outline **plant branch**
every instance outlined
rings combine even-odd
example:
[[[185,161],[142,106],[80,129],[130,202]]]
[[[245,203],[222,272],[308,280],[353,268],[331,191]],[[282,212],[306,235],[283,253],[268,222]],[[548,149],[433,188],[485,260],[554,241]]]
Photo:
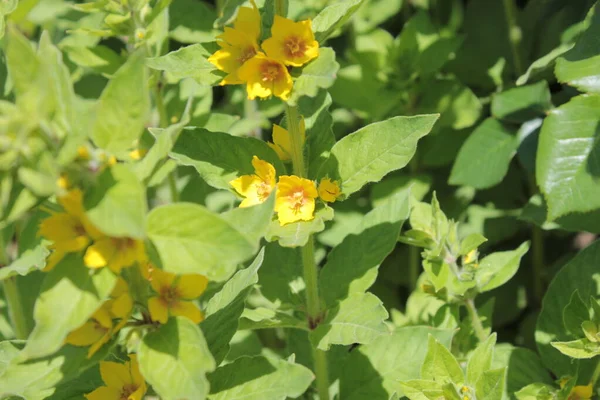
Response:
[[[9,315],[15,335],[17,339],[26,339],[28,335],[28,329],[23,308],[22,307],[21,300],[17,284],[16,277],[11,277],[3,280],[3,290],[7,305]],[[4,241],[4,237],[0,231],[0,266],[5,266],[9,264],[9,259]]]
[[[474,303],[473,299],[468,299],[464,301],[470,316],[473,327],[476,335],[480,341],[485,341],[488,335],[487,335],[480,318]]]

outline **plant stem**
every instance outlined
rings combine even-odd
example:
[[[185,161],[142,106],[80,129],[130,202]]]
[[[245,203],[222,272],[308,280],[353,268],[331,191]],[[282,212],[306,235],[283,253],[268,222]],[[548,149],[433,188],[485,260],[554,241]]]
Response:
[[[419,248],[415,246],[409,246],[409,280],[410,290],[412,291],[416,288],[420,270],[421,264],[421,258]],[[410,172],[413,178],[417,175],[419,167],[418,162],[418,154],[416,151],[409,163]]]
[[[593,388],[596,384],[598,380],[600,377],[600,359],[597,363],[597,364],[594,371],[589,383],[592,387]]]
[[[329,400],[329,379],[328,372],[327,357],[326,352],[313,347],[313,355],[315,370],[317,391],[319,395],[319,400]]]
[[[294,174],[300,177],[305,177],[304,152],[303,150],[304,146],[303,140],[300,129],[300,118],[297,107],[290,106],[286,104],[286,109],[287,127],[290,134],[292,155],[291,153]]]
[[[284,17],[288,16],[287,15],[285,4],[285,0],[275,0],[274,5],[275,10],[275,14]]]
[[[514,0],[503,0],[505,14],[509,37],[515,72],[520,77],[523,73],[523,65],[520,54],[520,46],[522,35],[521,30],[516,21],[516,16]]]
[[[475,331],[476,335],[480,341],[484,341],[488,338],[474,303],[473,299],[468,299],[464,301],[472,321],[472,325]]]
[[[27,324],[22,306],[16,279],[16,277],[11,277],[3,280],[3,290],[7,305],[9,315],[15,335],[17,339],[26,339],[28,334]],[[6,246],[4,242],[4,237],[2,232],[0,232],[0,266],[8,265],[9,259],[6,250]]]
[[[543,233],[541,228],[537,226],[533,226],[532,231],[532,254],[533,274],[534,298],[537,306],[541,305],[544,292],[544,246]]]

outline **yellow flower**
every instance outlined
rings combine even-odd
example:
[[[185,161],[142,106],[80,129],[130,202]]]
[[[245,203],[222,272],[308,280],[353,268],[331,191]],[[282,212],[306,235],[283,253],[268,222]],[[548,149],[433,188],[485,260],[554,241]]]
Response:
[[[67,175],[65,174],[61,174],[57,181],[57,186],[62,189],[65,190],[66,190],[70,187],[70,183]]]
[[[289,19],[275,15],[274,22],[271,31],[273,36],[263,42],[262,47],[268,56],[291,66],[301,66],[318,56],[319,52],[319,45],[313,34],[310,20],[295,22]]]
[[[111,294],[111,298],[105,302],[92,316],[90,320],[67,336],[66,342],[76,346],[90,346],[87,357],[90,358],[122,328],[127,323],[133,307],[133,301],[130,295],[127,283],[121,278],[119,278],[116,285]],[[113,327],[113,319],[120,319],[117,325]]]
[[[292,79],[287,69],[284,64],[259,52],[253,57],[244,63],[238,70],[238,77],[247,84],[248,99],[255,99],[256,97],[265,98],[274,95],[284,100],[288,99],[292,89],[293,84]]]
[[[129,355],[130,361],[123,364],[106,361],[100,361],[100,374],[106,386],[101,387],[84,396],[89,400],[141,400],[146,392],[147,389],[146,384],[139,370],[137,359],[136,355]]]
[[[137,262],[141,264],[147,260],[143,241],[125,237],[121,238],[111,237],[104,237],[95,241],[87,250],[84,257],[84,262],[87,267],[92,268],[98,268],[107,267],[117,274],[125,267],[128,267]]]
[[[166,323],[168,319],[169,315],[187,317],[195,323],[200,323],[203,319],[203,315],[201,311],[194,303],[190,301],[200,296],[207,287],[208,281],[205,276],[196,274],[190,275],[177,275],[165,272],[159,269],[153,269],[152,274],[151,286],[158,295],[149,299],[148,306],[152,320],[162,323]]]
[[[590,400],[593,394],[593,387],[590,383],[590,385],[582,386],[575,386],[571,391],[568,398],[571,400]]]
[[[145,149],[135,149],[129,152],[129,156],[134,160],[139,160],[144,157],[144,156],[147,152],[147,150]]]
[[[91,157],[90,152],[87,146],[83,145],[82,145],[78,147],[77,152],[77,157],[78,159],[86,161],[90,159]]]
[[[279,125],[273,124],[273,143],[269,142],[267,143],[277,154],[279,158],[283,161],[290,161],[291,159],[292,149],[290,133],[285,129]],[[303,144],[305,140],[305,126],[303,118],[300,124],[300,132],[302,140]]]
[[[276,196],[275,210],[278,214],[278,219],[281,225],[303,220],[308,221],[314,219],[315,199],[318,196],[316,187],[313,181],[295,176],[281,176],[279,180]]]
[[[221,82],[220,85],[233,84],[240,84],[244,82],[238,77],[238,70],[244,63],[259,52],[258,42],[260,35],[260,16],[254,0],[251,0],[252,8],[246,7],[241,7],[234,23],[234,28],[230,28],[226,27],[223,34],[217,37],[217,44],[222,48],[208,58],[209,62],[228,74]]]
[[[341,191],[338,183],[328,178],[323,178],[320,182],[318,189],[319,196],[323,201],[328,202],[335,202],[337,198],[341,195]]]
[[[276,183],[275,179],[276,175],[275,168],[269,163],[260,159],[256,156],[253,156],[252,163],[256,173],[252,175],[244,175],[229,182],[232,187],[245,199],[241,202],[240,207],[244,208],[262,203],[267,199],[274,188]]]

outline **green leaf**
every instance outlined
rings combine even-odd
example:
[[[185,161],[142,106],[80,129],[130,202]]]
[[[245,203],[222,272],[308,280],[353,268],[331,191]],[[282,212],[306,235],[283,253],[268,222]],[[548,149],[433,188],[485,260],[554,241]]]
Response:
[[[322,43],[329,37],[339,28],[343,26],[354,14],[359,8],[363,2],[363,0],[345,0],[330,5],[324,8],[312,21],[312,29],[318,42]]]
[[[83,265],[82,257],[77,254],[70,254],[65,257],[55,268],[46,275],[34,310],[35,327],[28,339],[27,344],[20,356],[22,360],[47,356],[56,352],[63,344],[65,339],[69,333],[84,324],[89,318],[109,296],[116,281],[114,274],[107,268],[93,272]]]
[[[377,271],[381,263],[394,248],[403,222],[409,217],[408,192],[401,192],[367,214],[351,233],[337,246],[328,254],[326,263],[319,275],[319,286],[323,300],[328,307],[332,307],[336,301],[342,300],[350,294],[364,292],[373,284],[377,276]]]
[[[244,138],[218,132],[211,132],[207,130],[195,128],[196,129],[184,129],[175,144],[170,156],[176,160],[179,164],[193,166],[208,184],[219,189],[231,189],[230,181],[242,175],[254,175],[254,169],[251,163],[254,156],[270,163],[274,166],[278,175],[285,173],[285,168],[273,150],[263,141],[248,137]]]
[[[445,346],[450,346],[454,331],[439,329],[426,326],[410,326],[397,329],[390,335],[382,335],[370,344],[360,346],[353,351],[345,363],[340,380],[340,399],[353,400],[388,398],[395,392],[401,397],[404,393],[400,383],[419,378],[421,366],[426,356],[428,335],[432,336]]]
[[[172,3],[169,8],[169,37],[181,43],[193,43],[212,41],[218,33],[213,28],[213,24],[217,16],[215,8],[206,2],[191,0],[177,0]]]
[[[506,376],[506,392],[510,394],[515,392],[532,382],[540,382],[548,384],[552,384],[553,380],[548,371],[542,363],[540,358],[534,351],[524,348],[514,347],[509,344],[504,343],[496,345],[493,358],[492,369],[507,367]]]
[[[469,358],[466,371],[466,383],[473,387],[474,387],[484,372],[490,369],[494,352],[494,346],[496,342],[496,334],[494,333],[483,342],[478,345]]]
[[[92,223],[105,234],[116,237],[130,237],[140,239],[145,238],[145,220],[147,212],[146,192],[145,188],[138,179],[135,174],[126,164],[117,164],[101,173],[96,186],[87,194],[85,199],[86,213]]]
[[[308,178],[316,178],[319,169],[323,163],[327,160],[330,151],[336,141],[332,130],[333,120],[329,110],[332,100],[330,94],[325,90],[321,90],[315,98],[303,97],[299,100],[298,104],[299,112],[304,118],[306,133],[306,144],[308,155]]]
[[[421,378],[435,381],[441,384],[450,382],[458,385],[464,383],[465,379],[463,372],[458,362],[455,358],[445,346],[436,340],[436,338],[430,335],[428,341],[428,350],[421,369]]]
[[[492,118],[488,118],[474,130],[461,148],[452,169],[449,181],[450,185],[465,185],[480,189],[489,188],[500,183],[508,171],[509,164],[516,152],[518,145],[516,137],[511,130],[498,121]]]
[[[486,400],[502,400],[504,392],[504,385],[506,368],[484,371],[476,385],[476,391],[477,399]]]
[[[220,81],[224,76],[207,60],[212,54],[216,50],[215,46],[209,43],[199,43],[184,47],[174,51],[170,52],[163,56],[146,59],[146,65],[151,68],[156,70],[165,71],[170,81],[175,81],[187,78],[193,78],[196,82],[206,85],[213,85]]]
[[[303,279],[303,270],[300,249],[296,248],[283,247],[276,243],[268,243],[265,247],[265,258],[262,266],[259,272],[259,282],[261,294],[272,302],[286,307],[304,304],[304,292],[305,285]]]
[[[476,272],[476,280],[480,291],[483,292],[489,291],[502,285],[512,278],[517,272],[522,257],[529,249],[529,242],[524,242],[516,250],[499,252],[493,253],[480,260],[479,267]]]
[[[214,370],[216,366],[202,333],[198,326],[185,317],[170,318],[166,325],[161,325],[156,331],[145,334],[138,351],[138,357],[141,373],[161,398],[166,400],[189,399],[204,399],[209,391],[209,384],[205,374]]]
[[[232,23],[238,11],[238,8],[244,4],[246,0],[226,0],[223,5],[221,9],[218,17],[215,21],[213,26],[216,28],[222,28],[226,25]]]
[[[245,236],[247,240],[257,248],[261,240],[267,232],[272,221],[275,202],[275,191],[273,191],[267,200],[258,205],[242,208],[234,208],[220,215],[226,221],[231,225],[236,227],[239,232]]]
[[[261,308],[249,309],[245,309],[241,317],[239,325],[239,330],[273,329],[271,328],[290,328],[308,330],[307,322],[306,319],[299,319],[289,314],[268,308],[260,307]]]
[[[440,115],[422,115],[410,117],[394,117],[384,121],[371,124],[343,138],[333,146],[330,157],[322,167],[319,173],[321,177],[327,176],[331,178],[341,180],[341,191],[346,197],[357,191],[368,182],[378,181],[388,173],[406,166],[414,154],[418,140],[429,132]]]
[[[526,386],[514,394],[517,400],[549,400],[553,399],[555,394],[556,390],[553,386],[546,384],[539,383],[535,383]]]
[[[229,364],[219,368],[209,376],[211,384],[211,393],[208,399],[215,400],[232,400],[236,399],[259,400],[283,400],[287,398],[296,398],[300,396],[307,390],[314,378],[313,374],[308,368],[292,362],[258,356],[260,357],[242,357]]]
[[[597,38],[600,33],[600,13],[597,4],[593,10],[589,27],[585,30],[577,40],[574,47],[556,60],[555,74],[559,81],[574,86],[582,91],[596,93],[600,92],[600,74],[597,72],[600,67],[600,51],[596,48]]]
[[[235,273],[231,279],[210,299],[206,307],[206,319],[201,323],[201,327],[204,333],[211,352],[217,364],[220,364],[228,353],[230,340],[238,329],[238,321],[244,309],[245,300],[253,286],[258,282],[258,277],[257,272],[263,263],[264,257],[264,250],[261,250],[254,261],[250,266]]]
[[[237,265],[252,256],[258,250],[258,244],[253,241],[249,241],[247,236],[232,226],[229,222],[200,205],[189,203],[176,203],[155,208],[147,215],[147,226],[148,236],[157,248],[163,267],[167,271],[180,274],[193,273],[205,275],[211,280],[222,281],[228,278],[234,272]]]
[[[0,268],[0,281],[18,275],[24,276],[34,271],[43,269],[46,264],[46,258],[50,253],[46,246],[45,242],[44,244],[39,244],[32,249],[28,249],[9,265]]]
[[[37,56],[31,43],[14,27],[10,27],[6,40],[7,45],[5,51],[7,68],[14,86],[15,93],[20,97],[24,94],[36,83],[38,72],[41,67],[41,63]]]
[[[597,177],[600,171],[596,161],[600,148],[597,141],[596,126],[600,120],[600,96],[583,95],[575,97],[565,104],[549,113],[542,126],[539,141],[536,166],[536,180],[547,201],[548,207],[548,219],[553,220],[568,213],[577,212],[588,212],[600,207],[600,187],[597,183]]]
[[[460,255],[465,255],[472,251],[476,249],[488,240],[482,235],[478,233],[472,233],[467,236],[461,241],[460,250]]]
[[[316,97],[320,89],[326,89],[332,86],[335,80],[338,71],[340,67],[336,60],[335,52],[330,48],[322,46],[319,50],[319,56],[303,67],[300,71],[300,75],[295,79],[292,92],[289,99],[287,101],[289,105],[297,105],[300,98],[304,96],[311,97]]]
[[[412,400],[431,400],[441,398],[445,398],[441,383],[431,380],[423,380],[417,379],[415,380],[401,382],[401,386],[405,396]]]
[[[525,73],[518,78],[516,82],[517,85],[523,85],[532,79],[531,78],[553,67],[557,58],[572,48],[574,46],[573,42],[560,45],[543,56],[534,61],[528,68]]]
[[[544,116],[552,107],[550,92],[547,81],[541,81],[538,83],[511,89],[493,96],[491,109],[493,117],[506,121],[518,123],[522,123],[540,116]]]
[[[308,241],[311,235],[325,230],[325,222],[331,220],[334,215],[333,208],[326,206],[315,212],[314,220],[306,221],[301,221],[288,224],[281,226],[278,220],[272,221],[266,234],[265,238],[269,241],[278,241],[279,245],[286,247],[297,247],[304,246]]]
[[[580,338],[582,334],[582,324],[586,321],[590,321],[590,314],[587,306],[580,297],[578,290],[575,290],[572,295],[569,303],[562,311],[563,320],[566,331],[575,337]]]
[[[389,330],[384,321],[388,318],[388,314],[381,301],[371,293],[355,293],[350,295],[327,313],[327,317],[309,335],[312,343],[321,350],[328,350],[332,344],[348,345],[356,343],[366,344],[370,343],[380,336],[389,334]]]
[[[551,345],[563,354],[569,357],[577,359],[589,359],[594,357],[600,354],[600,344],[594,342],[590,342],[587,338],[564,342],[551,342]]]
[[[91,137],[97,146],[109,152],[119,154],[132,147],[141,135],[150,111],[150,101],[147,88],[147,73],[144,64],[144,52],[140,49],[129,57],[127,61],[115,74],[103,91],[95,109],[96,118],[91,133]]]

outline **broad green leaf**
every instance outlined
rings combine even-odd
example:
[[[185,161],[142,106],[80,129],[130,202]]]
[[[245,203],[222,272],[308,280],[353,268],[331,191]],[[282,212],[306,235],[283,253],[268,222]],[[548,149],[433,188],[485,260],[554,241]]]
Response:
[[[599,168],[596,161],[600,149],[598,145],[596,127],[600,119],[600,96],[590,95],[583,95],[575,97],[565,104],[550,112],[543,124],[539,139],[536,168],[536,180],[548,204],[548,218],[552,220],[570,213],[591,211],[600,207],[600,187],[597,183]]]
[[[427,349],[428,335],[435,337],[439,342],[448,347],[454,334],[453,330],[445,330],[423,326],[412,326],[397,329],[390,335],[384,335],[369,344],[361,346],[354,350],[344,364],[344,368],[340,380],[340,398],[350,400],[389,398],[395,392],[401,397],[403,392],[400,382],[416,379],[420,378],[420,369],[426,355]]]
[[[94,47],[74,46],[70,46],[63,49],[71,61],[81,67],[93,69],[96,73],[111,75],[115,73],[122,64],[125,59],[107,46],[99,45]]]
[[[577,371],[592,371],[596,365],[595,361],[587,362],[583,360],[572,360],[562,354],[552,346],[550,342],[565,342],[573,339],[565,330],[562,312],[566,306],[570,303],[573,292],[577,289],[582,299],[587,299],[592,296],[596,298],[600,295],[596,279],[598,273],[597,266],[600,262],[600,242],[596,241],[581,251],[555,275],[547,290],[542,303],[542,309],[537,320],[535,336],[540,355],[545,366],[557,376],[569,375],[573,376],[577,375]]]
[[[502,285],[512,278],[516,273],[519,267],[521,259],[525,253],[529,250],[529,242],[525,242],[515,250],[511,251],[496,252],[489,255],[480,260],[478,269],[477,269],[475,278],[480,291],[483,292],[489,291]]]
[[[156,331],[145,334],[138,351],[138,357],[141,373],[161,398],[166,400],[191,399],[204,399],[209,391],[209,384],[205,374],[214,370],[216,365],[200,328],[188,319],[184,317],[170,318],[166,325],[161,325]]]
[[[307,322],[306,319],[299,319],[289,314],[268,308],[260,307],[261,308],[249,309],[245,309],[241,317],[239,325],[239,330],[250,330],[276,328],[291,328],[308,330]]]
[[[200,84],[209,85],[215,84],[221,80],[223,76],[214,65],[207,61],[208,57],[217,49],[209,43],[199,43],[184,47],[160,57],[148,58],[145,65],[156,70],[165,71],[170,80],[179,80],[187,78],[191,78]]]
[[[432,182],[431,176],[426,174],[412,175],[405,174],[399,175],[394,174],[394,176],[389,176],[372,185],[370,193],[370,200],[375,208],[385,202],[388,198],[396,194],[401,191],[410,191],[411,196],[418,201],[421,201],[429,192],[431,188]]]
[[[494,352],[494,346],[496,342],[496,334],[494,333],[489,336],[487,340],[479,344],[477,348],[473,352],[469,358],[466,370],[466,381],[470,386],[474,387],[484,372],[490,369]]]
[[[310,332],[310,340],[316,347],[322,350],[328,350],[330,346],[335,344],[348,345],[356,343],[367,344],[372,342],[382,335],[389,335],[389,330],[384,321],[388,318],[388,314],[381,301],[371,293],[352,293],[335,307],[329,310],[324,321],[319,324],[316,329]]]
[[[408,193],[404,192],[392,197],[384,204],[375,208],[365,216],[355,229],[337,246],[328,254],[326,263],[319,275],[319,286],[323,300],[328,307],[334,306],[336,301],[344,300],[349,294],[364,292],[375,282],[379,265],[394,248],[403,222],[408,218],[409,209],[408,204]]]
[[[518,144],[517,140],[511,129],[494,119],[489,118],[475,129],[461,148],[452,169],[449,181],[450,185],[465,185],[480,189],[489,188],[500,183],[508,171],[509,164],[516,152]]]
[[[460,248],[460,255],[465,255],[472,251],[476,249],[488,240],[482,235],[478,233],[472,233],[467,236],[461,241]]]
[[[304,303],[305,299],[304,294],[305,285],[303,279],[303,269],[300,248],[295,248],[283,247],[276,243],[268,243],[265,247],[265,256],[263,265],[259,271],[259,282],[261,294],[274,303],[289,308],[289,306],[298,306]]]
[[[304,246],[308,241],[312,234],[320,232],[325,229],[325,222],[331,220],[334,215],[333,208],[326,206],[315,212],[314,220],[306,221],[301,221],[288,224],[281,226],[278,220],[272,221],[266,234],[266,239],[271,242],[276,240],[282,247],[297,247]]]
[[[410,117],[394,117],[385,121],[373,123],[343,138],[333,146],[330,157],[322,167],[319,173],[321,177],[327,176],[331,178],[341,180],[341,191],[346,197],[357,191],[368,182],[378,181],[388,173],[406,166],[414,154],[418,140],[429,132],[439,115],[422,115]]]
[[[84,324],[89,318],[109,296],[116,281],[114,274],[107,268],[92,272],[84,265],[80,254],[72,254],[66,256],[53,270],[47,273],[34,309],[35,327],[28,339],[27,344],[20,356],[22,360],[47,356],[56,352],[63,344],[65,339],[69,333]]]
[[[258,277],[257,272],[263,263],[264,257],[264,250],[261,250],[252,264],[248,267],[239,271],[223,286],[221,290],[210,299],[206,307],[206,319],[201,323],[201,327],[204,333],[211,352],[218,366],[223,361],[229,350],[229,342],[238,329],[238,321],[244,309],[245,300],[253,286],[258,282]]]
[[[238,11],[238,8],[244,4],[247,0],[226,0],[222,6],[218,17],[215,21],[213,27],[222,29],[226,25],[233,21]]]
[[[476,391],[477,399],[486,400],[502,400],[504,391],[504,385],[506,368],[501,368],[499,369],[484,371],[476,385]]]
[[[572,295],[569,304],[562,310],[563,321],[566,331],[575,337],[579,338],[583,335],[582,328],[582,324],[585,322],[590,320],[590,314],[587,306],[580,297],[578,289]]]
[[[402,7],[403,3],[403,0],[367,0],[363,6],[358,9],[354,22],[356,27],[359,32],[366,32],[371,30],[398,13]]]
[[[400,384],[405,396],[412,400],[431,400],[441,398],[445,398],[441,383],[431,380],[424,380],[417,379],[401,382]]]
[[[119,154],[134,146],[135,141],[140,137],[150,112],[150,101],[147,88],[147,74],[144,62],[144,52],[140,49],[130,56],[127,61],[115,74],[103,91],[95,110],[96,118],[91,133],[91,137],[97,146],[110,152]]]
[[[216,18],[216,12],[213,6],[206,2],[190,0],[178,0],[172,2],[169,8],[169,37],[181,43],[192,43],[205,42],[213,40],[218,32],[213,29],[213,24]]]
[[[306,367],[288,361],[268,358],[262,357],[242,357],[229,364],[219,368],[208,376],[211,383],[211,393],[208,399],[215,400],[232,400],[236,399],[257,400],[283,400],[287,398],[296,398],[300,396],[307,390],[314,378],[313,373]]]
[[[130,237],[140,239],[145,238],[145,221],[147,210],[146,190],[128,165],[118,164],[106,170],[101,174],[95,187],[87,194],[85,199],[86,213],[92,223],[104,233],[110,236],[119,237]]]
[[[597,72],[600,67],[600,50],[597,49],[596,44],[597,38],[600,33],[600,11],[597,5],[593,9],[589,27],[585,30],[577,40],[574,47],[557,59],[556,63],[555,72],[556,76],[560,82],[564,82],[577,88],[582,91],[596,93],[600,92],[600,73]]]
[[[541,360],[538,355],[534,351],[524,348],[514,347],[509,344],[504,343],[496,345],[493,358],[492,369],[507,367],[505,385],[506,383],[506,393],[514,393],[525,386],[532,382],[540,382],[548,384],[554,383],[548,371],[543,365]]]
[[[179,203],[157,207],[147,215],[147,228],[148,236],[156,247],[164,269],[174,273],[194,273],[206,275],[210,280],[221,281],[226,279],[234,272],[237,265],[252,256],[257,251],[258,243],[252,242],[229,222],[200,205],[189,203]]]
[[[550,92],[547,81],[541,81],[538,83],[511,89],[493,96],[491,108],[492,114],[495,118],[511,122],[522,123],[540,116],[544,116],[552,107]]]
[[[587,213],[573,213],[560,217],[553,221],[549,221],[547,217],[547,205],[542,195],[537,194],[531,197],[528,202],[522,210],[519,219],[532,223],[540,227],[544,230],[551,230],[560,229],[573,232],[584,231],[594,233],[600,233],[600,208]]]
[[[519,400],[529,400],[550,399],[554,398],[556,390],[553,386],[547,384],[539,383],[535,383],[529,385],[514,393],[515,397]]]
[[[5,52],[8,71],[14,86],[15,93],[20,96],[26,93],[37,80],[37,76],[41,67],[41,63],[37,56],[31,43],[14,27],[10,27],[7,37],[5,40],[7,44]]]
[[[534,61],[527,69],[524,74],[519,77],[516,82],[517,85],[523,85],[532,79],[531,78],[544,71],[553,67],[557,58],[572,48],[575,45],[572,43],[565,43],[567,44],[562,44],[548,53]]]
[[[196,128],[197,129],[184,129],[175,144],[170,156],[182,165],[193,166],[208,184],[219,189],[231,189],[229,182],[242,175],[254,175],[254,169],[251,163],[254,156],[270,163],[274,166],[278,175],[285,173],[285,169],[274,151],[264,142],[255,138],[245,138],[232,136],[226,133],[214,132]]]
[[[589,359],[594,357],[600,354],[600,344],[593,342],[591,342],[586,338],[581,339],[565,342],[552,342],[551,345],[563,354],[571,358],[578,359]]]
[[[17,275],[23,276],[28,274],[33,271],[40,270],[44,268],[46,264],[46,258],[50,253],[46,246],[45,242],[44,244],[39,244],[32,249],[28,249],[9,265],[0,268],[0,281],[11,277]]]
[[[345,0],[330,5],[324,8],[312,21],[312,29],[318,42],[322,43],[329,37],[339,28],[343,26],[354,14],[362,4],[364,0]]]
[[[465,379],[463,372],[458,362],[455,358],[445,346],[436,340],[436,338],[430,335],[428,341],[428,350],[421,369],[421,378],[435,381],[441,384],[450,383],[460,384],[464,383]]]
[[[258,247],[261,240],[267,232],[272,221],[275,202],[275,190],[267,200],[260,204],[255,206],[242,208],[238,207],[219,215],[226,221],[236,228],[241,234],[245,236],[248,241]]]
[[[291,105],[296,105],[301,97],[306,96],[311,98],[317,96],[319,89],[326,89],[332,86],[334,82],[340,66],[336,61],[335,53],[332,48],[322,47],[319,50],[319,56],[301,69],[299,76],[295,79],[292,92],[287,102]]]
[[[423,260],[422,264],[423,268],[426,273],[427,277],[433,284],[436,292],[441,290],[448,286],[448,279],[451,275],[450,266],[442,260],[434,259],[432,260]]]

